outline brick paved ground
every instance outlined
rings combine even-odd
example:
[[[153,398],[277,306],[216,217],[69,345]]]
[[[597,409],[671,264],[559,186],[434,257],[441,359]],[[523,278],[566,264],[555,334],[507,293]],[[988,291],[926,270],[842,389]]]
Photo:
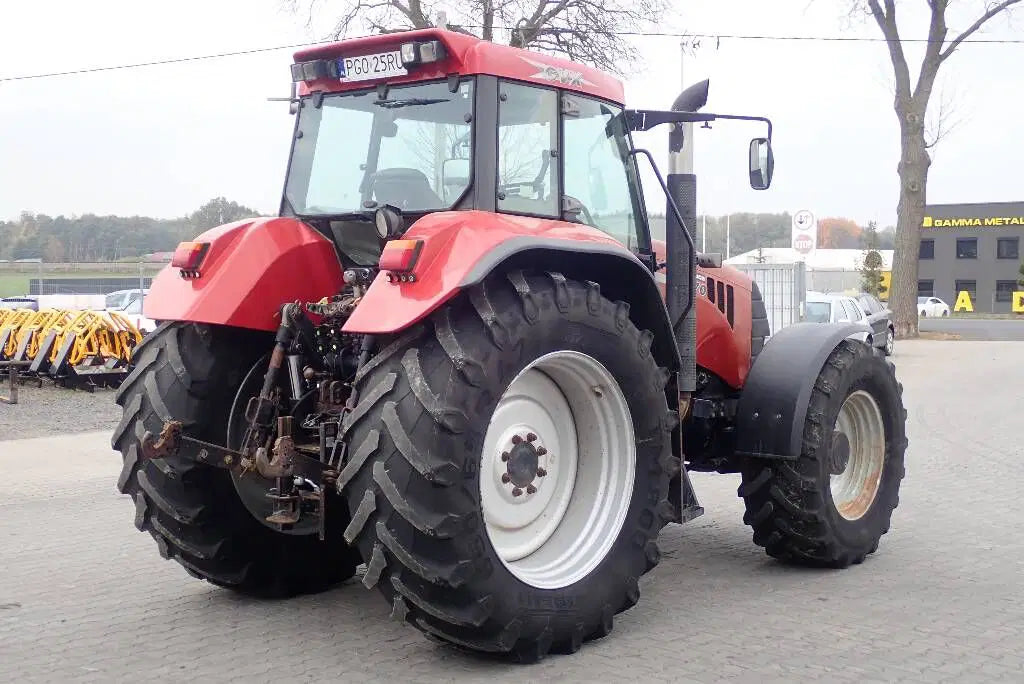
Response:
[[[641,582],[641,604],[617,619],[613,636],[587,645],[576,656],[553,656],[533,667],[500,664],[434,644],[409,627],[389,621],[384,601],[355,582],[323,595],[284,602],[262,602],[238,597],[188,577],[176,563],[161,560],[152,539],[133,528],[134,505],[113,489],[119,467],[103,433],[0,442],[0,468],[4,474],[0,514],[0,681],[290,681],[697,681],[1024,681],[1024,617],[1023,450],[1019,437],[1020,343],[923,342],[899,343],[897,361],[910,414],[907,478],[892,530],[877,553],[861,566],[833,573],[780,567],[751,544],[732,476],[696,476],[695,481],[708,514],[685,526],[669,526],[661,538],[664,562]]]

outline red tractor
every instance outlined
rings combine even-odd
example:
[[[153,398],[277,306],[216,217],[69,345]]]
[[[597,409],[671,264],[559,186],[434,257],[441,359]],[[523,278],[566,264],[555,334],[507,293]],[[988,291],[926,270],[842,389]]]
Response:
[[[638,170],[632,132],[670,123],[672,154],[678,153],[686,124],[739,118],[767,124],[767,135],[750,142],[750,186],[768,188],[774,163],[768,119],[702,113],[708,84],[685,90],[670,111],[624,110],[622,83],[585,65],[431,28],[356,39],[300,51],[292,68],[295,129],[279,216],[232,222],[181,244],[147,296],[146,315],[162,323],[134,352],[134,369],[117,393],[124,415],[111,440],[125,460],[118,488],[136,500],[135,524],[194,577],[250,594],[279,596],[320,591],[354,576],[364,563],[363,585],[381,591],[396,616],[449,643],[533,661],[552,651],[571,652],[612,630],[614,616],[637,603],[639,578],[659,563],[658,532],[702,514],[688,471],[738,472],[754,543],[782,561],[834,568],[861,562],[888,529],[903,472],[906,414],[893,365],[850,337],[856,330],[845,325],[795,324],[770,336],[759,289],[747,276],[694,249],[695,177],[685,172],[657,176],[667,196],[666,241],[652,241]]]

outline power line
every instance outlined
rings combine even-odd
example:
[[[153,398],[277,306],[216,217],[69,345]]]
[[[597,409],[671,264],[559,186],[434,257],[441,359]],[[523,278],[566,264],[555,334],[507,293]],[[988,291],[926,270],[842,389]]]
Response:
[[[227,52],[164,59],[144,62],[92,67],[56,72],[29,74],[5,77],[0,77],[0,83],[68,76],[208,60],[329,44],[337,41],[332,39]],[[637,37],[669,37],[685,39],[747,40],[811,42],[885,43],[886,39],[881,37],[827,36],[790,36],[735,34],[624,31],[602,32],[606,35]],[[1014,45],[1024,43],[1024,39],[1002,39],[968,38],[961,43]],[[929,43],[929,39],[902,38],[901,43]],[[515,30],[515,27],[491,26],[497,30]],[[461,25],[462,28],[484,28],[479,25]],[[569,29],[555,29],[565,32]]]
[[[830,42],[887,42],[885,37],[827,36],[808,36],[741,34],[674,32],[651,31],[602,31],[601,34],[606,35],[648,37],[701,38],[751,40]],[[969,38],[962,41],[962,43],[1005,44],[1024,44],[1024,39],[1001,39]],[[901,38],[900,43],[922,43],[937,42],[926,38]],[[576,32],[575,29],[555,27],[544,27],[545,32]],[[491,29],[511,31],[517,30],[516,27],[502,26],[492,26]],[[483,25],[459,25],[464,28],[484,28]],[[940,42],[944,43],[949,39],[945,38]]]
[[[219,52],[212,54],[200,54],[187,57],[172,57],[168,59],[157,59],[153,61],[140,61],[126,65],[114,65],[107,67],[90,67],[63,72],[51,72],[47,74],[28,74],[21,76],[10,76],[0,77],[0,83],[7,81],[30,81],[34,79],[46,79],[58,76],[76,76],[80,74],[93,74],[97,72],[111,72],[126,69],[137,69],[141,67],[157,67],[161,65],[172,65],[186,61],[202,61],[206,59],[219,59],[223,57],[233,57],[261,52],[272,52],[276,50],[289,50],[301,47],[309,47],[315,45],[326,45],[337,41],[331,40],[325,40],[306,43],[294,43],[290,45],[276,45],[272,47],[257,47],[250,50],[237,50],[233,52]]]

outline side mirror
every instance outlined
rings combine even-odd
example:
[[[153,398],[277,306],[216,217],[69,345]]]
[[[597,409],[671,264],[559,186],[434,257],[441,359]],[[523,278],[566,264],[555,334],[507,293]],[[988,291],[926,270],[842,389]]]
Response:
[[[774,160],[770,139],[766,138],[755,138],[750,141],[749,152],[749,175],[751,187],[756,190],[764,190],[770,186],[773,174]]]

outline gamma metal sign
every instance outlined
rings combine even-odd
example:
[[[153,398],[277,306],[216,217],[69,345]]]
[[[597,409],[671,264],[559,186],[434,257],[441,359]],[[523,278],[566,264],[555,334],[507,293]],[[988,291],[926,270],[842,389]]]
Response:
[[[944,218],[925,216],[922,223],[922,228],[961,227],[992,227],[1015,226],[1024,226],[1024,216],[996,217],[976,217],[954,218]]]

